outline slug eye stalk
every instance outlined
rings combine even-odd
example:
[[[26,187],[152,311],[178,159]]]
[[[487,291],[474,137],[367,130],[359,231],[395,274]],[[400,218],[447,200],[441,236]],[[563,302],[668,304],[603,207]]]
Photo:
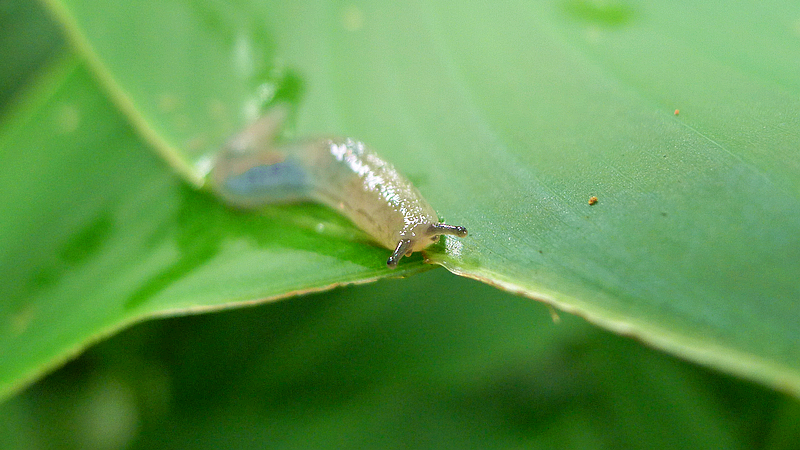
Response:
[[[456,226],[450,225],[443,223],[436,223],[429,226],[429,233],[432,235],[450,235],[458,237],[466,237],[468,233],[466,228],[462,226]]]
[[[422,248],[426,247],[432,243],[438,241],[439,236],[444,235],[448,235],[460,237],[466,237],[468,232],[466,228],[462,226],[455,226],[442,223],[434,223],[429,226],[421,240],[428,243],[423,244]],[[387,261],[387,266],[392,269],[396,268],[399,261],[403,256],[409,256],[413,253],[415,246],[415,240],[407,239],[401,239],[398,243],[392,254]],[[417,245],[420,242],[416,241]]]

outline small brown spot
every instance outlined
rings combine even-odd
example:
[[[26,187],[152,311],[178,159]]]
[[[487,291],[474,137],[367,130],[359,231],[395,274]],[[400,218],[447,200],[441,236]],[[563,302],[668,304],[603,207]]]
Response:
[[[598,198],[595,196],[593,196],[589,198],[588,203],[590,205],[595,205],[597,202],[598,204]]]

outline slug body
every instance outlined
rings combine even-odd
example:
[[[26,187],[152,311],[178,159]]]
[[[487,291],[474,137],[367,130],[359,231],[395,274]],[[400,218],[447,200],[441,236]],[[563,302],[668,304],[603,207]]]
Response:
[[[348,138],[324,138],[299,142],[277,143],[276,137],[285,116],[284,109],[277,108],[264,115],[241,133],[233,137],[216,157],[209,178],[211,189],[229,205],[244,208],[256,208],[267,204],[312,201],[324,204],[338,211],[367,233],[379,244],[393,251],[387,262],[389,268],[394,268],[402,257],[421,250],[438,241],[439,235],[467,236],[467,229],[440,223],[434,210],[415,187],[389,163],[383,160],[361,142]]]

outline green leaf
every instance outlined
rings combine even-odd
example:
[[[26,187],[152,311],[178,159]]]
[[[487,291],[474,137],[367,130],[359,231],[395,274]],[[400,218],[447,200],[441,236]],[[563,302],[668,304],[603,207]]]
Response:
[[[249,308],[148,322],[133,327],[88,350],[85,354],[0,406],[0,445],[4,450],[48,448],[207,449],[397,448],[472,449],[566,448],[583,449],[780,449],[774,444],[797,442],[800,402],[659,353],[632,340],[620,338],[567,314],[556,324],[545,307],[440,269],[402,280],[387,280]]]
[[[56,27],[52,24],[44,10],[32,1],[21,1],[17,2],[3,2],[0,6],[0,51],[0,61],[4,61],[0,66],[0,115],[13,103],[15,95],[24,85],[28,77],[46,63],[52,55],[62,51],[64,43]]]
[[[183,183],[140,141],[122,115],[105,98],[84,66],[69,58],[46,76],[21,110],[0,129],[0,151],[3,156],[0,180],[0,196],[6,200],[0,206],[0,266],[4,267],[0,293],[0,395],[8,393],[101,338],[143,317],[217,309],[255,301],[264,301],[388,275],[385,266],[386,250],[363,243],[350,231],[351,226],[331,212],[312,205],[272,208],[260,214],[241,214]],[[401,276],[427,269],[417,257],[390,275]]]
[[[127,121],[189,181],[199,185],[203,158],[293,80],[301,80],[302,102],[296,119],[296,135],[335,133],[363,138],[411,177],[444,218],[471,230],[468,239],[450,241],[432,257],[448,269],[544,301],[684,357],[745,376],[800,396],[800,287],[800,159],[800,89],[796,62],[800,60],[800,6],[781,1],[688,5],[681,2],[560,1],[487,3],[450,1],[398,3],[235,2],[230,8],[211,2],[147,2],[136,4],[49,0],[70,36]],[[180,187],[164,172],[140,173],[124,164],[126,171],[108,190],[120,212],[104,219],[89,204],[60,226],[64,238],[91,237],[70,247],[79,255],[92,248],[108,249],[104,259],[89,250],[83,260],[102,284],[82,291],[77,283],[62,308],[111,307],[102,295],[113,291],[108,283],[141,291],[143,275],[171,280],[141,294],[141,312],[159,313],[283,293],[309,285],[300,275],[283,273],[272,286],[272,267],[298,264],[283,252],[317,260],[312,275],[328,270],[324,239],[314,235],[299,243],[271,237],[280,233],[303,234],[293,226],[309,214],[305,208],[289,209],[257,231],[248,216],[234,216],[203,195]],[[92,236],[115,232],[124,224],[126,231],[152,247],[123,264],[118,258],[128,238],[116,246]],[[70,176],[72,187],[92,193],[109,182],[98,168],[92,177]],[[385,252],[354,245],[346,255],[366,265]],[[42,126],[13,141],[17,146],[44,132],[62,152],[67,142]],[[125,322],[117,315],[81,324],[103,330],[115,329]],[[122,144],[90,141],[91,150],[124,148]],[[180,233],[176,211],[195,218]],[[40,362],[64,354],[49,346]],[[25,247],[17,247],[8,261],[19,260]],[[19,179],[18,192],[37,192]],[[241,276],[249,280],[245,288],[231,282]],[[169,183],[172,196],[154,190]],[[241,234],[236,246],[219,244]],[[213,264],[196,264],[211,252]],[[47,243],[43,230],[33,242]],[[155,232],[172,231],[171,241]],[[69,275],[88,280],[82,270]],[[178,263],[188,251],[190,263]]]

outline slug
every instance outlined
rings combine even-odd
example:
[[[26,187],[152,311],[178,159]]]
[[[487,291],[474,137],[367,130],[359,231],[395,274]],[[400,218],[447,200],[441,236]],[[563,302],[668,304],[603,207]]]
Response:
[[[227,204],[240,208],[257,208],[266,204],[312,201],[326,205],[338,211],[366,233],[378,244],[393,251],[387,261],[388,268],[395,268],[402,257],[424,249],[436,242],[440,235],[467,236],[467,228],[442,223],[431,206],[414,186],[389,163],[382,159],[361,142],[350,138],[324,138],[295,142],[278,142],[277,136],[286,114],[286,108],[275,107],[238,134],[232,137],[214,159],[212,167],[207,177],[211,190]]]

